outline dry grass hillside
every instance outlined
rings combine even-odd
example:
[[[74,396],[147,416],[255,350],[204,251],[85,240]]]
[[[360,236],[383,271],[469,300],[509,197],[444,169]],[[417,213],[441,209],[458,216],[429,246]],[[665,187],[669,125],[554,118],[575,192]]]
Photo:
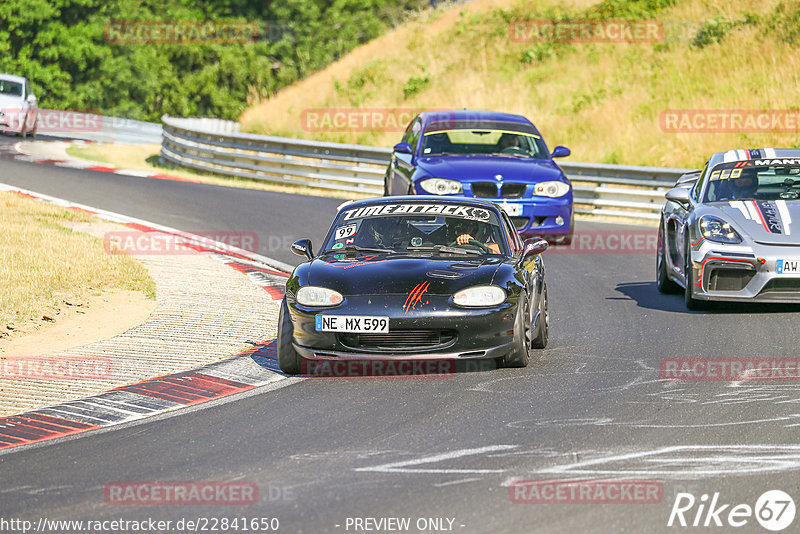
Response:
[[[800,7],[794,2],[775,0],[610,0],[600,3],[584,1],[475,0],[467,4],[431,11],[354,51],[323,70],[263,101],[255,99],[240,119],[247,131],[293,137],[392,146],[401,136],[397,131],[360,131],[313,132],[303,122],[303,110],[324,108],[487,109],[524,114],[538,126],[551,146],[561,143],[570,147],[576,161],[693,167],[701,164],[709,153],[733,147],[772,146],[800,146],[799,132],[665,132],[659,120],[665,110],[701,109],[716,110],[798,110],[798,88],[800,84]],[[516,20],[658,20],[665,33],[657,42],[639,43],[601,42],[587,43],[513,42],[509,25]]]

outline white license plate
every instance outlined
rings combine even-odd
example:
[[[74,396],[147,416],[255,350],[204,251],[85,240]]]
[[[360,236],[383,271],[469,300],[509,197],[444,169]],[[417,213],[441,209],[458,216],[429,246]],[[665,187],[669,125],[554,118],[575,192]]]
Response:
[[[385,333],[389,332],[389,318],[384,316],[355,316],[333,315],[318,314],[316,317],[316,331],[358,333]]]
[[[779,259],[776,263],[776,272],[779,274],[796,274],[800,273],[800,260],[796,259]]]
[[[520,204],[512,204],[504,203],[500,205],[509,216],[521,216],[523,212],[523,206]]]

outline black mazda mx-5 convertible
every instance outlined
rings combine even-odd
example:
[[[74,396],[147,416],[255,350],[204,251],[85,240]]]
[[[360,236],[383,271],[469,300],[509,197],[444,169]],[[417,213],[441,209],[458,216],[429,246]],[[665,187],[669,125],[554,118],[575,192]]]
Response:
[[[548,339],[548,303],[542,254],[548,242],[534,238],[522,242],[504,211],[493,202],[476,199],[409,196],[361,200],[342,205],[319,251],[315,254],[307,238],[294,243],[291,250],[309,260],[296,267],[288,281],[280,312],[277,353],[281,369],[290,375],[302,372],[304,362],[326,360],[415,360],[444,359],[454,361],[494,358],[500,366],[526,367],[532,349],[545,347]]]

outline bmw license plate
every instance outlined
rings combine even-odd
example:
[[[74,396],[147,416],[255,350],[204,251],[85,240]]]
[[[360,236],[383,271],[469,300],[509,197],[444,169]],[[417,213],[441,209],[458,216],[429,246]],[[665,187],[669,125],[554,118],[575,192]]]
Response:
[[[776,272],[779,274],[796,274],[800,273],[800,260],[794,259],[779,259],[776,263]]]
[[[521,216],[523,212],[523,205],[519,204],[502,203],[501,206],[504,210],[510,216]]]
[[[333,315],[318,314],[316,317],[316,331],[356,333],[385,333],[389,332],[389,318],[384,316],[355,316]]]

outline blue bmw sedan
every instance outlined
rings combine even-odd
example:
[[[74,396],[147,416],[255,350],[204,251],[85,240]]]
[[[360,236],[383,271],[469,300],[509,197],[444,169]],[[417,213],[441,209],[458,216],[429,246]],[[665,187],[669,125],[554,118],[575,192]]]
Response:
[[[573,192],[571,183],[553,158],[569,156],[570,149],[558,145],[550,152],[537,128],[522,115],[482,111],[455,110],[423,112],[417,115],[407,127],[400,143],[394,146],[384,183],[384,196],[415,194],[466,196],[493,200],[506,210],[518,232],[525,236],[541,235],[559,243],[571,241],[573,230]]]

